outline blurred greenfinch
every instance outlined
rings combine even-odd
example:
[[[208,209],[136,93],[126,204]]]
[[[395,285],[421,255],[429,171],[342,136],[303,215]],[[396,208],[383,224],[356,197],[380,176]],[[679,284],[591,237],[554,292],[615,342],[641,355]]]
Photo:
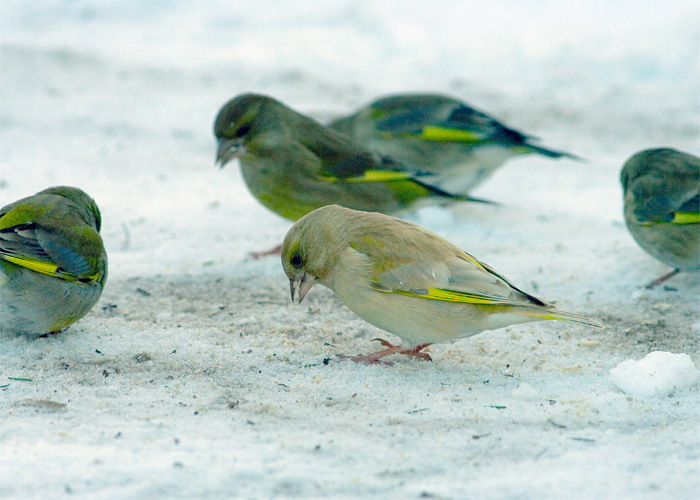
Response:
[[[624,215],[626,224],[632,236],[643,249],[654,258],[674,268],[674,270],[647,285],[649,289],[660,284],[681,271],[696,271],[700,269],[700,157],[668,148],[644,150],[632,156],[623,166],[621,176],[624,199]]]
[[[518,289],[494,270],[439,236],[417,225],[384,214],[361,212],[333,205],[315,210],[295,223],[283,241],[281,257],[284,270],[289,279],[293,303],[300,303],[314,284],[319,283],[331,289],[357,315],[372,324],[401,338],[403,343],[396,345],[381,341],[387,349],[370,355],[355,357],[355,361],[376,362],[382,357],[396,352],[429,359],[421,350],[430,344],[450,341],[514,324],[549,319],[575,322],[594,327],[604,327],[599,321],[558,310],[553,306]]]
[[[534,144],[531,137],[507,127],[484,113],[480,112],[453,98],[437,94],[399,94],[378,99],[349,116],[333,122],[328,126],[347,135],[364,146],[437,175],[427,181],[432,185],[453,193],[465,194],[486,180],[499,166],[512,157],[525,154],[535,153],[552,158],[568,157],[575,159],[580,159],[572,154],[553,150]]]
[[[414,167],[376,153],[354,142],[345,135],[325,127],[270,97],[253,94],[242,94],[227,102],[220,110],[214,124],[214,133],[218,141],[217,163],[223,166],[234,158],[239,158],[243,178],[251,193],[267,208],[283,217],[294,221],[313,210],[332,203],[356,209],[376,211],[393,214],[412,207],[419,201],[436,203],[475,200],[467,196],[455,195],[427,183],[424,178],[432,176]]]
[[[0,211],[0,331],[29,334],[44,334],[57,332],[83,317],[98,301],[107,277],[107,257],[100,234],[101,216],[95,201],[79,188],[59,186],[49,188],[3,207]]]

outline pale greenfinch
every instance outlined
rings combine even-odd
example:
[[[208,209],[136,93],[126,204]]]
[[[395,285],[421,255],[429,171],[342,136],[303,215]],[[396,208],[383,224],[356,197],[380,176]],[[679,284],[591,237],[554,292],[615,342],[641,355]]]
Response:
[[[383,214],[362,212],[333,205],[315,210],[295,223],[283,241],[281,257],[284,270],[290,281],[292,300],[298,304],[316,282],[331,289],[357,315],[372,324],[402,338],[400,346],[382,342],[388,348],[372,355],[353,358],[357,361],[375,362],[386,355],[398,352],[429,359],[421,350],[430,344],[450,341],[514,324],[547,319],[569,321],[600,328],[602,324],[596,320],[563,311],[515,287],[506,278],[441,237],[415,224]]]

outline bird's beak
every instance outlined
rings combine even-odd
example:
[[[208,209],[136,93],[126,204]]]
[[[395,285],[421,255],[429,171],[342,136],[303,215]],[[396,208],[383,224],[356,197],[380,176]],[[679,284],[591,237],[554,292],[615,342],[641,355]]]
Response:
[[[218,147],[217,151],[216,164],[223,168],[226,163],[243,155],[246,151],[244,144],[238,139],[232,139],[220,138],[218,141]]]
[[[297,305],[300,304],[304,297],[313,286],[316,278],[305,272],[301,277],[290,278],[290,287],[292,302]]]

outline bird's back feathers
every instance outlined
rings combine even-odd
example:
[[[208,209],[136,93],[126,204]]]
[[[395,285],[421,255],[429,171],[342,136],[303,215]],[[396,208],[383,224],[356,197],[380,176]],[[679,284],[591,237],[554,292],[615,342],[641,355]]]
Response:
[[[74,188],[58,187],[45,190],[31,197],[25,198],[4,207],[0,212],[0,259],[37,272],[76,283],[89,283],[101,280],[106,272],[106,259],[101,238],[99,234],[100,217],[94,201],[83,192]]]

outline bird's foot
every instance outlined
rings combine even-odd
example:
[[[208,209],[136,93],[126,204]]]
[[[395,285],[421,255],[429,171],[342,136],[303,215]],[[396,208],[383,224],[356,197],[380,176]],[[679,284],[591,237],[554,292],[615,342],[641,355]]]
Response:
[[[426,343],[417,346],[411,349],[403,350],[398,350],[399,354],[402,354],[416,357],[428,361],[433,361],[429,354],[421,351],[432,344]],[[382,339],[374,339],[380,341],[381,345],[390,349],[395,348],[399,348],[402,346],[395,346],[391,344],[387,341]]]
[[[361,355],[352,357],[344,355],[337,356],[342,359],[350,359],[356,363],[381,364],[390,366],[394,364],[380,359],[384,357],[396,353],[412,356],[429,361],[433,360],[432,359],[429,354],[420,351],[430,345],[429,343],[423,344],[410,349],[406,349],[402,350],[401,345],[394,345],[383,339],[373,339],[375,340],[379,340],[382,346],[386,347],[386,349],[367,355]]]
[[[64,332],[69,328],[65,327],[60,329],[49,332],[42,334],[40,334],[37,338],[43,339],[44,338],[53,337],[51,336],[57,335]]]

